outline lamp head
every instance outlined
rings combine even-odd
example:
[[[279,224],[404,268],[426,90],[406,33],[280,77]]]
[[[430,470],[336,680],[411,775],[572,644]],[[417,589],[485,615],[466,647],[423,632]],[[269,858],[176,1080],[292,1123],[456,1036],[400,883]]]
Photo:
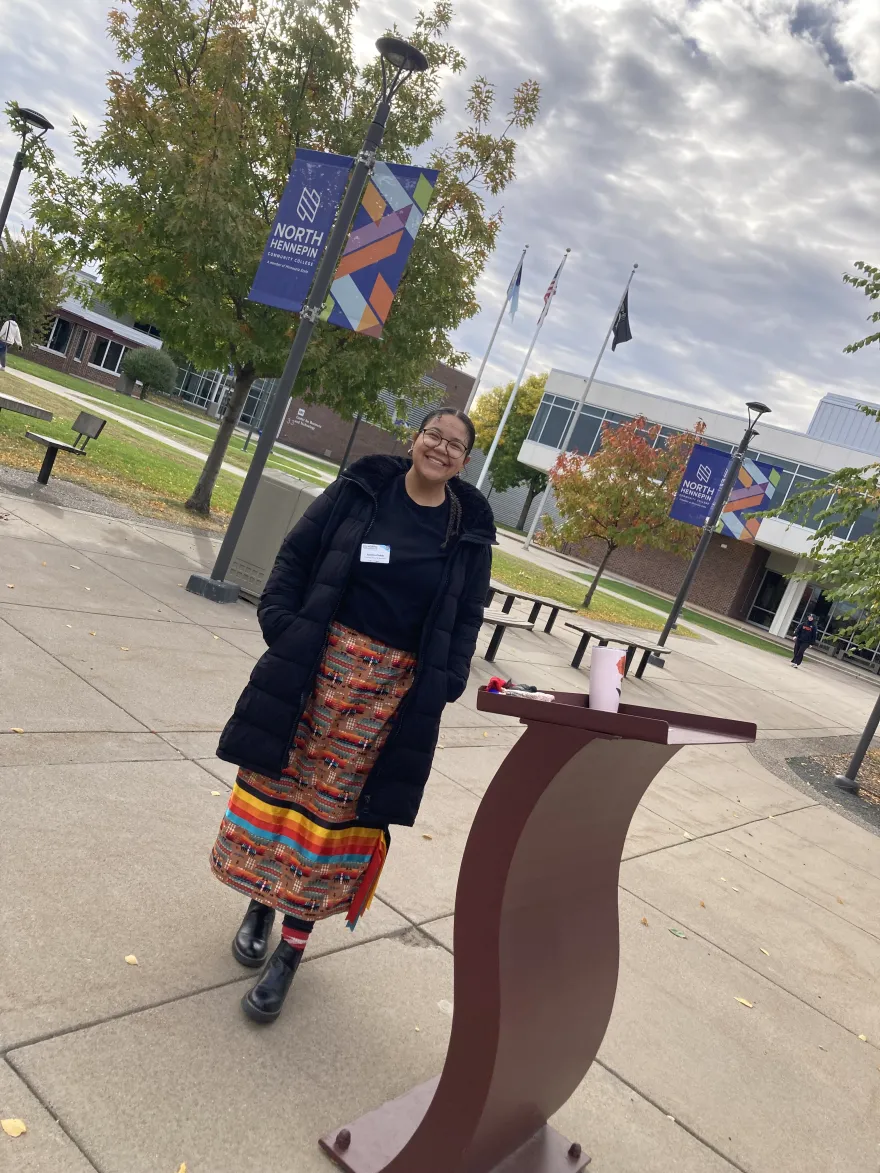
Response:
[[[414,46],[402,39],[388,36],[377,39],[376,47],[385,62],[400,72],[424,72],[428,67],[428,61],[424,54]]]
[[[44,132],[54,129],[53,124],[44,116],[33,109],[16,106],[16,114],[18,118],[29,126]]]
[[[764,414],[771,413],[771,408],[759,401],[749,401],[746,405],[750,412],[754,412],[756,418],[757,418]]]

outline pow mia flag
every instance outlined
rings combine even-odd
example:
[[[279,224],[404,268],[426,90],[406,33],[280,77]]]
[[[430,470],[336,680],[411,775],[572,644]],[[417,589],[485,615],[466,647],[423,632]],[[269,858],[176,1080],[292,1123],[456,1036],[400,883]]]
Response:
[[[618,344],[631,340],[632,336],[629,320],[628,301],[628,289],[625,294],[613,326],[613,340],[611,348],[613,352]]]

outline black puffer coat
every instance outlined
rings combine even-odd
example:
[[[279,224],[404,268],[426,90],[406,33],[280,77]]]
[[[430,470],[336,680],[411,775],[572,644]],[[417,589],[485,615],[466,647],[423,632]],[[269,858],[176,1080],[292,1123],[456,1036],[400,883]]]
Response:
[[[405,474],[410,462],[398,457],[370,456],[357,461],[312,504],[284,541],[259,605],[258,618],[269,649],[259,660],[223,734],[217,752],[221,759],[276,778],[287,765],[289,752],[323,654],[327,633],[346,587],[355,558],[375,516],[379,492],[393,478]],[[482,619],[490,577],[491,547],[496,535],[489,503],[475,487],[457,479],[449,485],[462,506],[461,532],[450,551],[441,585],[424,625],[414,683],[399,709],[395,725],[363,788],[357,817],[367,825],[413,824],[430,771],[443,707],[463,694]]]

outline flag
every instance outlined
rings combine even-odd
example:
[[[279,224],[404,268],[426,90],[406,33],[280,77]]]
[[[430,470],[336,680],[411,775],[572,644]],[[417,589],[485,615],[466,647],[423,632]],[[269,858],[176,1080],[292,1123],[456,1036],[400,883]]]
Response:
[[[524,253],[520,259],[516,270],[511,280],[507,293],[507,298],[510,308],[510,316],[512,321],[515,317],[515,314],[518,308],[524,257]]]
[[[632,339],[632,335],[630,327],[628,311],[628,289],[625,294],[613,326],[613,340],[611,348],[613,352],[618,344],[628,341]]]
[[[557,291],[558,281],[564,262],[563,260],[553,277],[544,296],[544,305],[538,323],[539,327],[546,318],[551,303]]]

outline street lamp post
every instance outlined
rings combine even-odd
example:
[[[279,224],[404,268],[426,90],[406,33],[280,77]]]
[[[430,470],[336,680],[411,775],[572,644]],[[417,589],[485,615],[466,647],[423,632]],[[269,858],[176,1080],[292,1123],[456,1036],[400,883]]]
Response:
[[[762,415],[770,413],[771,409],[761,402],[751,401],[746,404],[749,414],[747,428],[729,463],[724,479],[710,514],[707,518],[699,541],[658,641],[659,646],[664,646],[679,617],[696,574],[708,548],[712,536],[740,469],[743,459],[751,441],[757,433],[755,426]],[[645,652],[636,673],[637,677],[641,678],[648,661],[663,668],[663,657],[653,657],[653,653]]]
[[[879,695],[853,756],[844,774],[835,776],[835,783],[841,789],[857,794],[859,789],[857,778],[862,763],[880,723],[880,697]]]
[[[275,388],[262,425],[262,431],[234,511],[210,575],[192,575],[186,589],[215,602],[229,603],[238,599],[239,585],[225,579],[261,477],[279,430],[309,342],[325,303],[354,218],[384,135],[393,97],[411,73],[422,72],[428,68],[427,58],[413,45],[394,37],[382,37],[376,43],[382,66],[382,93],[354,167],[310,292],[301,312],[299,325],[282,374]]]
[[[21,145],[15,156],[12,170],[0,210],[0,237],[2,235],[17,186],[18,180],[27,162],[26,146],[28,138],[40,139],[50,130],[54,129],[53,124],[41,114],[31,109],[15,106],[15,115],[21,123]]]

